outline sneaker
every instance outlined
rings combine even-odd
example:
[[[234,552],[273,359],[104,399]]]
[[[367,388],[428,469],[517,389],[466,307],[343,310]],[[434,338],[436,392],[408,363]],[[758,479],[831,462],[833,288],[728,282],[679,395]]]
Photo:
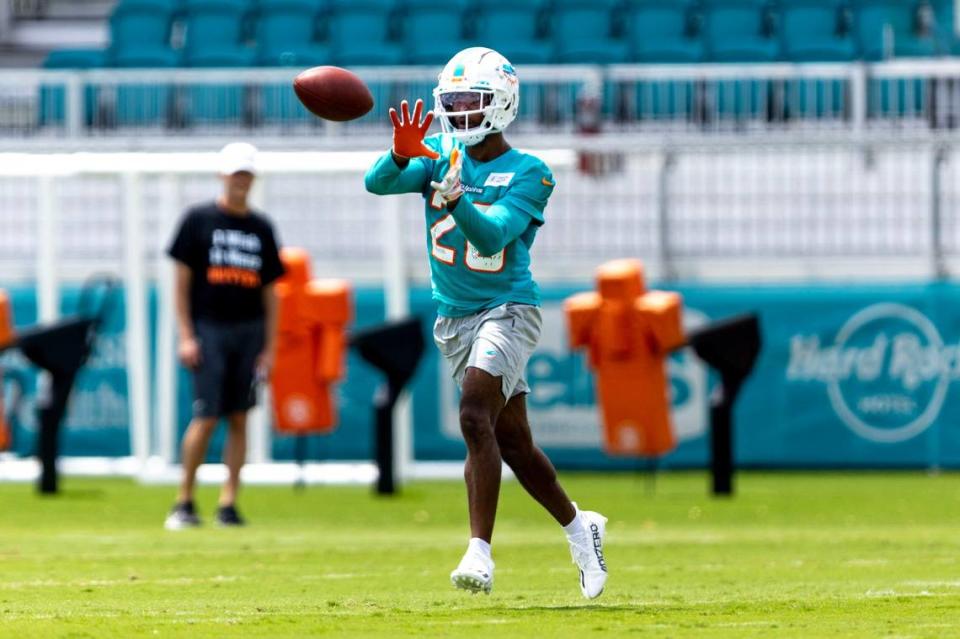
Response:
[[[192,501],[180,502],[174,505],[165,521],[164,527],[168,530],[180,530],[188,528],[195,528],[200,526],[201,522],[196,512]]]
[[[580,574],[580,585],[583,595],[589,599],[595,598],[602,593],[608,575],[603,553],[603,544],[607,519],[598,513],[581,510],[580,514],[585,534],[579,534],[574,537],[568,537],[573,563],[578,566]]]
[[[468,550],[461,560],[458,566],[450,575],[451,581],[456,588],[469,591],[475,594],[481,592],[490,594],[492,588],[494,563],[491,558],[479,552]]]
[[[245,520],[241,517],[233,504],[228,506],[219,506],[216,516],[216,522],[218,526],[226,527],[239,526],[245,525]]]

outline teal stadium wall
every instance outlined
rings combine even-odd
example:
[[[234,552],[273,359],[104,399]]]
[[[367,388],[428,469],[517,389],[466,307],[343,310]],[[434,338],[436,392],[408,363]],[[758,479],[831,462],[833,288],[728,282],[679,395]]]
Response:
[[[764,347],[754,373],[745,386],[736,409],[735,451],[739,464],[749,467],[960,467],[960,317],[960,284],[920,282],[900,285],[734,286],[683,284],[671,287],[683,293],[691,326],[743,312],[757,312],[761,317]],[[567,350],[561,301],[574,292],[590,288],[587,282],[544,288],[544,336],[528,367],[530,415],[536,437],[560,468],[638,468],[638,460],[609,458],[600,448],[592,381],[581,354]],[[71,403],[63,444],[63,455],[130,455],[123,342],[123,306],[119,303],[107,323],[92,361],[79,377]],[[431,345],[413,383],[415,442],[417,460],[461,460],[465,451],[457,433],[454,391],[450,384],[437,383],[447,375]],[[670,364],[673,408],[680,445],[660,466],[676,468],[705,466],[708,454],[707,419],[710,393],[716,381],[688,350],[673,357]],[[369,459],[372,455],[372,394],[379,382],[377,373],[351,353],[346,380],[337,388],[342,423],[332,436],[311,437],[307,447],[309,459]],[[376,324],[384,317],[383,293],[378,289],[357,290],[355,329]],[[35,322],[36,294],[31,287],[10,287],[18,326]],[[15,451],[24,456],[33,452],[35,417],[23,410],[15,421]],[[428,336],[435,312],[427,290],[415,289],[410,303]],[[16,353],[0,358],[3,367],[26,380],[29,393],[36,393],[36,375]],[[190,412],[189,375],[180,370],[178,408],[180,429],[185,428]],[[293,458],[293,440],[275,435],[272,452],[275,459]],[[74,289],[63,295],[63,313],[72,313],[78,297]],[[218,460],[221,432],[211,450],[210,461]]]

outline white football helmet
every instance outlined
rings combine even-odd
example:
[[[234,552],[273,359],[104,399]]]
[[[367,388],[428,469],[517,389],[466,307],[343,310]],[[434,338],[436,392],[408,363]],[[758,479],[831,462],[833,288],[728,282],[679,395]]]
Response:
[[[471,47],[458,52],[446,65],[439,75],[438,84],[433,93],[435,100],[435,115],[444,132],[470,146],[480,142],[490,133],[503,131],[518,115],[519,83],[515,69],[506,58],[494,50],[483,47]],[[476,126],[470,127],[470,116],[480,113],[484,116],[482,122]]]

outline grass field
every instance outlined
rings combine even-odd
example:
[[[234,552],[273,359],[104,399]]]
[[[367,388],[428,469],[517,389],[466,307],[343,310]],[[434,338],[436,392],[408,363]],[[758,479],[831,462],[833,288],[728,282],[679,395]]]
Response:
[[[447,576],[458,561],[466,542],[464,491],[458,482],[416,484],[394,499],[376,498],[364,487],[246,488],[241,504],[252,525],[242,530],[203,529],[170,534],[160,527],[173,493],[171,487],[145,487],[123,480],[66,480],[61,497],[39,499],[28,485],[0,484],[0,637],[385,637],[798,637],[960,637],[960,478],[954,475],[886,474],[741,474],[735,500],[710,499],[704,474],[661,474],[652,495],[638,476],[566,475],[563,482],[581,505],[609,515],[607,557],[611,572],[606,592],[592,603],[582,599],[562,533],[513,481],[505,484],[494,542],[496,577],[493,595],[471,595],[453,590]],[[198,496],[202,514],[211,514],[217,494],[207,487]]]

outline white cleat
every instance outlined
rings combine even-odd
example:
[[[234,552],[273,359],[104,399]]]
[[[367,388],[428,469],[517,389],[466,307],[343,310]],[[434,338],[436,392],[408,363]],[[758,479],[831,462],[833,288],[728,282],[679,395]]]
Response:
[[[475,594],[481,592],[488,594],[492,591],[494,562],[489,558],[479,553],[468,550],[457,567],[450,575],[451,582],[456,588],[469,591]]]
[[[568,537],[573,563],[578,566],[580,574],[580,585],[583,595],[590,600],[602,594],[608,574],[603,552],[603,544],[607,519],[598,513],[589,511],[581,511],[580,514],[586,536],[578,535],[574,538]]]

